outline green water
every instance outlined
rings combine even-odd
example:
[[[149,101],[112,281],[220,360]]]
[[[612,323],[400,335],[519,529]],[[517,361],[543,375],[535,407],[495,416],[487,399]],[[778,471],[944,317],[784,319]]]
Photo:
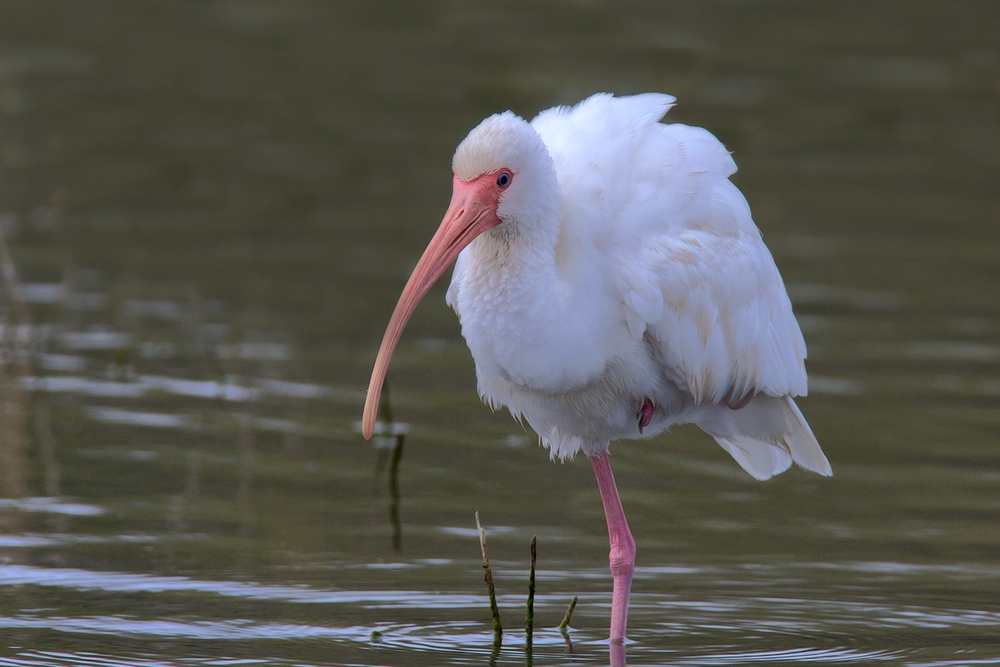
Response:
[[[757,483],[697,428],[680,428],[652,442],[616,444],[612,461],[639,550],[627,650],[631,665],[834,664],[964,665],[1000,663],[1000,12],[995,2],[645,2],[130,2],[11,0],[0,4],[0,223],[7,245],[0,296],[0,665],[313,665],[606,664],[611,582],[602,508],[587,460],[553,465],[530,432],[478,402],[471,360],[439,285],[416,313],[390,369],[393,417],[408,429],[393,486],[390,455],[355,432],[374,353],[402,283],[448,205],[452,149],[483,116],[509,107],[524,116],[598,92],[668,91],[680,100],[668,119],[709,127],[735,154],[741,187],[785,278],[809,346],[810,396],[799,402],[835,469],[829,480],[797,470]],[[487,529],[506,636],[495,656],[474,516],[478,509]],[[534,643],[528,659],[522,627],[530,537],[539,544]],[[556,629],[572,596],[580,597],[567,638]]]

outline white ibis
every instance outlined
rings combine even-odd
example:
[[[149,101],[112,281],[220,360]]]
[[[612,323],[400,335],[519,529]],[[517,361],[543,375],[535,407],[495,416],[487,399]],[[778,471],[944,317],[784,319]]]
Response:
[[[627,97],[597,94],[572,107],[558,107],[542,112],[530,123],[509,111],[484,119],[457,148],[453,160],[453,197],[444,218],[406,284],[385,333],[370,382],[363,420],[364,437],[371,437],[387,368],[403,329],[419,301],[450,264],[457,259],[446,301],[456,312],[475,363],[480,394],[491,406],[506,406],[516,418],[527,420],[553,458],[565,459],[582,451],[592,460],[608,524],[613,591],[610,636],[612,644],[624,642],[635,549],[607,456],[611,440],[649,438],[674,425],[693,422],[710,435],[753,477],[764,480],[795,464],[824,475],[832,475],[829,463],[792,397],[806,394],[805,345],[780,276],[741,192],[727,179],[737,168],[723,145],[705,129],[659,122],[676,100],[667,94],[645,94]]]

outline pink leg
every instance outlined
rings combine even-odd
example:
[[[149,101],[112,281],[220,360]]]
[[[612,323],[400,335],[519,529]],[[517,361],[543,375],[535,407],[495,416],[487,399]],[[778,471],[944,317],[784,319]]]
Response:
[[[591,458],[600,491],[608,526],[610,545],[610,567],[613,577],[613,594],[610,639],[612,643],[622,643],[625,638],[629,597],[633,575],[636,549],[634,540],[630,532],[625,514],[616,486],[607,452]]]

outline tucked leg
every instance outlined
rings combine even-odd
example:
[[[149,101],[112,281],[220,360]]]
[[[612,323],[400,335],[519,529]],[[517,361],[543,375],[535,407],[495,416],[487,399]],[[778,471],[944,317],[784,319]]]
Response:
[[[640,434],[642,434],[644,428],[650,424],[655,411],[655,406],[651,400],[647,397],[644,402],[637,416],[638,418],[638,429]]]
[[[610,546],[610,567],[613,577],[613,594],[610,639],[612,643],[622,643],[625,638],[629,598],[633,574],[636,548],[627,521],[616,486],[607,452],[591,458],[599,487],[608,527]]]

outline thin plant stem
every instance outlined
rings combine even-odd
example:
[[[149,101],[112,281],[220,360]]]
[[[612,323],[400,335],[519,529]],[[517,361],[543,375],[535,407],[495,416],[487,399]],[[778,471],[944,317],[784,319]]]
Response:
[[[475,515],[478,532],[479,534],[483,560],[483,567],[485,571],[485,580],[487,585],[493,622],[494,642],[495,647],[499,645],[502,641],[502,629],[501,620],[496,600],[495,590],[489,562],[488,552],[486,542],[485,532],[480,522],[478,510]]]
[[[525,625],[526,639],[529,645],[532,641],[533,629],[533,607],[535,591],[536,548],[537,541],[537,537],[533,535],[530,546],[529,586],[526,607],[526,621]]]
[[[399,469],[404,446],[405,436],[402,432],[396,435],[396,444],[392,454],[389,479],[390,503],[390,518],[393,529],[393,548],[397,553],[401,552],[402,544],[402,537],[400,511]]]
[[[570,623],[573,612],[574,611],[578,601],[578,596],[574,596],[568,607],[563,619],[559,627],[560,633],[566,634]]]

